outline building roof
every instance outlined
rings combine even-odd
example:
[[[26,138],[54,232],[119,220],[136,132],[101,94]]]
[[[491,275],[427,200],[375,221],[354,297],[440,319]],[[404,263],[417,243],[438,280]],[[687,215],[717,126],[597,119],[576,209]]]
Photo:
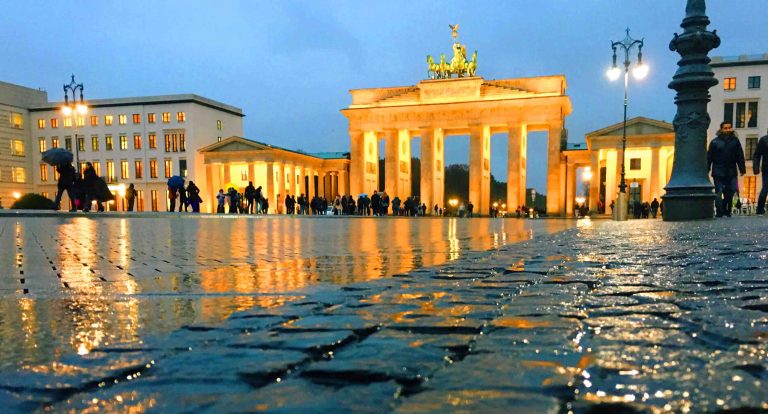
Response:
[[[627,120],[628,135],[657,134],[674,133],[674,129],[673,125],[667,122],[640,116]],[[624,124],[621,122],[587,133],[586,136],[590,137],[601,136],[608,136],[621,135],[623,130]]]
[[[232,136],[197,150],[202,153],[209,152],[215,152],[226,147],[231,147],[234,151],[245,150],[273,150],[284,151],[320,159],[350,159],[349,153],[335,152],[308,153],[297,150],[292,150],[246,138],[237,136]]]
[[[87,105],[97,108],[102,107],[112,107],[136,105],[158,105],[178,103],[194,103],[214,109],[242,117],[245,116],[240,108],[226,104],[194,94],[176,94],[174,95],[166,95],[104,99],[94,99],[86,100]],[[31,112],[54,110],[58,110],[65,102],[48,102],[46,104],[30,108]]]
[[[711,59],[711,66],[714,68],[721,67],[744,66],[768,64],[768,52],[763,54],[744,55],[734,56],[716,56]]]

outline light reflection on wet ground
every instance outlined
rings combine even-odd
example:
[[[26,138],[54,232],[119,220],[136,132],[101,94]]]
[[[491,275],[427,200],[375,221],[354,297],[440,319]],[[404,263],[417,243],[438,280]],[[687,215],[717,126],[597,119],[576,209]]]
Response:
[[[346,284],[390,276],[459,259],[467,252],[486,250],[571,227],[573,222],[552,220],[532,221],[509,219],[358,219],[312,218],[225,219],[187,216],[180,218],[0,218],[0,369],[51,363],[72,352],[86,354],[95,347],[118,343],[135,343],[150,335],[172,331],[184,325],[219,323],[233,312],[254,307],[272,308],[297,299],[311,287],[323,283]]]

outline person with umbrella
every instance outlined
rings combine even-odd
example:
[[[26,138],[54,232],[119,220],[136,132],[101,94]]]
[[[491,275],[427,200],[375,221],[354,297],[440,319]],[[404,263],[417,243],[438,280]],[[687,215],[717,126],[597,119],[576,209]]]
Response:
[[[184,191],[184,179],[179,176],[171,176],[167,182],[170,206],[169,211],[174,213],[175,207],[176,199],[180,191]],[[181,211],[181,202],[180,207],[179,211]]]
[[[59,176],[56,196],[54,202],[55,210],[60,210],[60,202],[65,190],[70,201],[70,211],[75,211],[75,206],[73,194],[73,188],[76,172],[74,168],[71,164],[73,160],[73,154],[65,149],[61,148],[52,148],[42,153],[42,160],[48,164],[54,166]]]

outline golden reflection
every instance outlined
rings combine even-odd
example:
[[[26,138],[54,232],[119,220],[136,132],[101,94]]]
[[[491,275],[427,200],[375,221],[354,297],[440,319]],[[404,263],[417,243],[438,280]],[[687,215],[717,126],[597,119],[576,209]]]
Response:
[[[566,229],[571,222],[500,219],[381,219],[327,220],[319,218],[277,217],[248,218],[240,216],[223,221],[218,217],[187,217],[176,219],[81,218],[16,221],[13,240],[4,241],[9,248],[6,258],[20,266],[30,260],[29,251],[40,249],[50,264],[50,288],[30,293],[38,295],[5,301],[0,310],[6,317],[0,323],[3,364],[17,363],[29,366],[54,362],[67,354],[87,355],[95,348],[116,343],[136,343],[151,335],[163,334],[187,324],[221,322],[234,312],[254,307],[275,308],[304,297],[306,289],[319,283],[349,284],[405,273],[424,266],[438,266],[462,257],[466,252],[496,248],[512,242],[530,239],[531,235]],[[388,318],[404,321],[415,320],[414,314],[442,318],[444,324],[457,324],[477,308],[467,305],[453,305],[454,295],[443,292],[425,295],[406,293],[393,301],[414,306]],[[368,297],[368,302],[391,301],[390,294],[382,293]],[[526,323],[509,321],[510,326],[525,327]],[[512,268],[524,270],[524,261]],[[382,315],[369,315],[372,320]]]

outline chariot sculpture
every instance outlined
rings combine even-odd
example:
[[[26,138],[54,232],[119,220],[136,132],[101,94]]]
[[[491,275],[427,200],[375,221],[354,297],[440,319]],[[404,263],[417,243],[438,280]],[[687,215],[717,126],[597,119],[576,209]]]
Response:
[[[453,56],[449,64],[446,60],[445,54],[441,54],[440,62],[436,63],[431,55],[427,55],[428,73],[428,78],[433,79],[449,79],[454,75],[459,78],[464,77],[474,77],[477,67],[477,50],[473,53],[471,59],[467,61],[466,52],[466,46],[459,43],[456,39],[458,35],[458,24],[454,25],[449,25],[454,40],[453,47]]]

